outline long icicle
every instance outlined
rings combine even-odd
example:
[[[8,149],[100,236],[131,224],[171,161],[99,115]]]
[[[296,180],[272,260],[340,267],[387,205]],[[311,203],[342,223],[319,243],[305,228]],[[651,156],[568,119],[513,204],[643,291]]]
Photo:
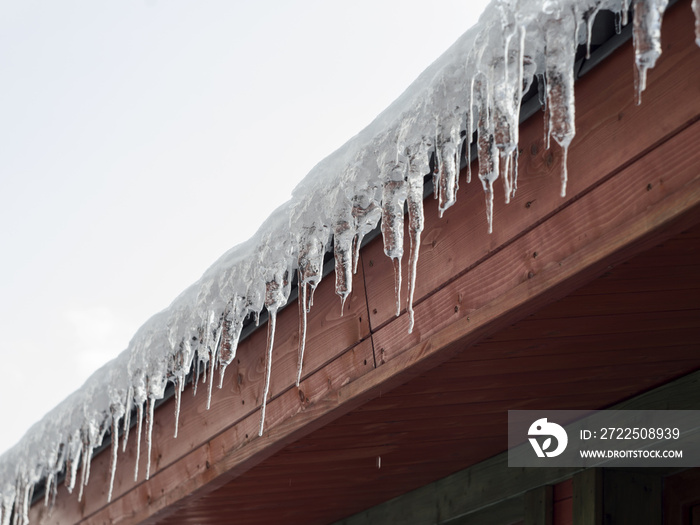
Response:
[[[143,411],[143,402],[139,402],[137,405],[137,435],[136,456],[134,472],[134,482],[138,482],[138,476],[140,457],[141,443],[142,433]]]
[[[392,171],[397,172],[400,179],[386,181],[383,188],[382,207],[382,217],[381,228],[383,236],[385,254],[393,260],[395,281],[396,315],[400,315],[401,305],[400,297],[402,276],[401,273],[401,259],[403,255],[403,240],[404,218],[403,211],[407,188],[402,173],[406,166],[402,163],[396,163]]]
[[[646,89],[647,79],[647,71],[654,67],[662,51],[661,46],[661,27],[663,15],[669,0],[637,0],[635,3],[633,23],[633,40],[635,52],[635,86],[637,98],[636,103],[640,106],[642,93]]]
[[[424,228],[423,189],[423,178],[430,170],[426,144],[423,141],[409,157],[407,204],[409,217],[408,230],[410,244],[408,276],[408,293],[407,308],[409,315],[409,334],[413,331],[415,321],[414,316],[413,304],[415,292],[416,274],[420,248],[421,234]]]
[[[494,196],[493,185],[499,174],[499,154],[496,144],[491,115],[492,110],[491,105],[489,88],[485,77],[481,75],[476,84],[479,95],[478,144],[479,177],[485,193],[486,209],[488,228],[488,234],[493,232],[493,206]]]
[[[267,344],[267,348],[265,362],[265,381],[261,409],[261,414],[259,432],[259,436],[263,435],[267,398],[269,394],[272,362],[272,351],[274,343],[274,339],[276,326],[276,319],[277,309],[275,308],[268,311],[269,315],[268,323]]]
[[[300,281],[298,289],[299,297],[299,339],[297,377],[296,380],[296,387],[300,386],[303,364],[307,331],[307,317],[308,311],[307,300],[307,296],[309,285]]]
[[[568,177],[567,168],[567,155],[568,147],[575,135],[574,65],[576,45],[572,37],[575,33],[576,23],[574,13],[566,9],[550,12],[545,31],[546,53],[545,59],[547,104],[550,117],[549,135],[554,138],[561,147],[563,151],[561,174],[561,196],[565,197]]]
[[[152,395],[149,395],[147,399],[147,436],[146,434],[147,451],[146,474],[145,479],[150,480],[151,459],[152,451],[152,437],[154,418],[154,410],[155,400]]]
[[[117,462],[118,449],[119,427],[119,419],[116,414],[116,410],[112,406],[112,421],[111,430],[112,434],[111,439],[111,454],[110,477],[108,496],[108,503],[111,502],[112,498]]]
[[[128,441],[131,423],[131,416],[132,408],[131,408],[133,397],[133,387],[134,386],[130,385],[127,391],[126,397],[125,410],[125,414],[123,422],[123,426],[124,430],[122,442],[122,452],[125,452]]]
[[[179,420],[181,408],[181,403],[183,387],[183,382],[181,377],[177,376],[175,383],[175,395],[176,399],[175,418],[174,438],[177,438],[178,434],[179,424]]]

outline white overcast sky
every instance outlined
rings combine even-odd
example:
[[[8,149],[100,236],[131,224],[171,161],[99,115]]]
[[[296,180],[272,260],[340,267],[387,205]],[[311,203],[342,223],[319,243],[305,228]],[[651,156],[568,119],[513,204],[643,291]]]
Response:
[[[485,7],[486,0],[383,1],[103,0],[15,0],[0,3],[0,335],[0,454],[13,445],[34,422],[82,384],[93,371],[125,349],[132,335],[145,320],[166,306],[226,250],[249,237],[273,209],[290,197],[292,188],[318,162],[367,125],[476,20]]]

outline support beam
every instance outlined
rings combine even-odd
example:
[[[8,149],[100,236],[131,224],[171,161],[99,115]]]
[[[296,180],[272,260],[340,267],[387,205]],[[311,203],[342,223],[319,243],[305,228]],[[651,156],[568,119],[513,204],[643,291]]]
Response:
[[[545,485],[529,491],[525,495],[524,501],[525,505],[524,514],[524,525],[552,525],[553,519],[553,489],[552,485]]]
[[[573,525],[603,525],[603,482],[602,469],[598,468],[591,468],[578,473],[573,478]]]
[[[663,480],[661,476],[652,474],[628,470],[604,469],[603,478],[603,496],[604,522],[619,525],[657,525],[663,522]]]

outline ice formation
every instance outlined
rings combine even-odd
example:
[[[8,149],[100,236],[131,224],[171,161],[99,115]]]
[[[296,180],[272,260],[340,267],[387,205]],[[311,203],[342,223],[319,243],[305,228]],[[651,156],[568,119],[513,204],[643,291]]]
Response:
[[[26,524],[35,484],[45,483],[45,504],[51,504],[61,474],[69,491],[77,490],[80,498],[90,476],[90,458],[109,432],[112,441],[108,499],[112,497],[114,477],[118,464],[120,431],[123,452],[130,437],[132,411],[136,414],[137,457],[134,479],[139,481],[139,465],[145,461],[145,478],[150,477],[155,402],[163,397],[168,383],[174,384],[177,412],[188,375],[193,371],[194,392],[200,380],[207,385],[207,408],[217,370],[221,387],[226,367],[233,362],[244,321],[268,312],[265,380],[261,400],[260,435],[263,431],[273,357],[276,314],[288,301],[295,272],[298,286],[300,335],[297,386],[302,379],[308,313],[313,303],[313,293],[323,276],[324,256],[332,248],[335,259],[336,287],[342,309],[352,290],[352,273],[356,271],[362,238],[381,223],[385,252],[395,265],[396,313],[407,307],[412,331],[416,271],[423,226],[423,180],[431,174],[441,215],[454,203],[458,195],[458,177],[465,137],[469,182],[471,174],[469,142],[476,133],[478,175],[485,193],[489,232],[493,227],[494,183],[501,177],[507,202],[517,190],[518,130],[521,97],[537,78],[545,114],[545,140],[555,139],[563,158],[561,194],[566,190],[566,152],[574,137],[574,61],[579,43],[590,50],[591,26],[600,9],[614,11],[623,26],[627,22],[630,0],[494,0],[479,21],[413,83],[406,92],[362,132],[317,165],[296,188],[290,201],[274,212],[253,238],[226,253],[167,309],[148,320],[119,357],[96,372],[87,383],[36,424],[15,447],[0,457],[0,525]],[[653,67],[661,52],[660,27],[667,0],[633,0],[633,24],[638,100],[646,87],[647,70]],[[400,296],[405,227],[408,235],[408,298],[403,302]],[[700,46],[700,0],[691,1],[696,18],[696,41]],[[141,459],[144,411],[146,456]],[[174,435],[180,418],[176,415]]]

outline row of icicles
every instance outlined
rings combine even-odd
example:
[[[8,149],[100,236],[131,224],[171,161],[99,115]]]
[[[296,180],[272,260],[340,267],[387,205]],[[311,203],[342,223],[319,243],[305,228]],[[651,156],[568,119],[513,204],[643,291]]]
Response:
[[[91,455],[109,430],[111,437],[111,468],[108,498],[111,502],[117,462],[120,421],[123,429],[122,451],[127,450],[133,406],[136,411],[137,448],[134,481],[138,481],[140,451],[145,410],[147,457],[145,480],[150,477],[155,400],[162,398],[167,381],[174,383],[176,400],[175,438],[178,432],[181,396],[194,361],[193,391],[196,395],[199,378],[208,385],[207,410],[210,406],[215,368],[219,368],[218,388],[222,388],[225,369],[233,361],[244,322],[252,313],[258,321],[263,305],[268,313],[265,373],[259,432],[262,436],[269,388],[277,311],[286,304],[290,293],[293,267],[297,269],[299,312],[299,338],[297,386],[301,383],[308,318],[314,293],[323,275],[324,255],[332,242],[335,260],[336,290],[344,304],[352,289],[352,274],[356,271],[363,237],[381,223],[385,254],[394,261],[397,316],[401,310],[401,261],[403,256],[405,207],[408,221],[409,251],[407,312],[410,332],[414,325],[413,305],[417,264],[423,226],[423,175],[431,173],[441,216],[456,200],[463,139],[477,133],[478,176],[485,192],[488,229],[492,231],[494,182],[501,177],[508,203],[517,190],[518,132],[521,95],[529,90],[534,77],[538,77],[545,114],[545,141],[548,148],[552,137],[563,149],[561,193],[565,195],[567,178],[566,154],[574,135],[574,65],[579,27],[585,23],[589,56],[592,24],[598,11],[609,4],[600,0],[580,14],[576,7],[550,1],[544,3],[548,19],[541,29],[543,57],[526,52],[529,27],[508,10],[509,1],[495,2],[500,12],[500,28],[486,24],[475,39],[484,45],[472,47],[462,68],[462,82],[451,82],[448,73],[415,115],[406,118],[386,134],[380,148],[361,150],[346,171],[346,179],[363,180],[359,173],[378,168],[379,178],[375,185],[354,186],[351,198],[339,196],[334,216],[311,222],[283,239],[278,231],[263,232],[261,247],[255,252],[265,267],[250,261],[218,277],[220,289],[199,291],[197,303],[203,311],[187,306],[160,320],[163,328],[146,336],[139,351],[148,352],[158,337],[169,340],[170,349],[160,374],[147,372],[146,360],[137,367],[130,358],[128,388],[110,385],[110,413],[99,423],[93,418],[66,438],[44,461],[40,475],[46,479],[45,504],[54,504],[59,473],[65,471],[65,484],[70,492],[75,486],[81,464],[79,500],[89,479]],[[660,56],[660,27],[667,0],[638,0],[634,2],[633,36],[635,49],[637,104],[646,85],[646,73]],[[0,494],[0,525],[26,525],[35,481],[28,472],[16,472],[16,484],[10,494]],[[246,289],[233,290],[222,309],[207,303],[215,293],[221,293],[237,269],[240,282],[247,282]],[[174,321],[187,315],[201,320],[193,337]],[[700,0],[691,1],[696,18],[696,42],[700,47]],[[630,0],[621,0],[620,23],[625,26]],[[469,143],[466,148],[467,182],[472,178]],[[425,116],[431,111],[441,113],[434,119]],[[430,168],[431,155],[435,169]]]

